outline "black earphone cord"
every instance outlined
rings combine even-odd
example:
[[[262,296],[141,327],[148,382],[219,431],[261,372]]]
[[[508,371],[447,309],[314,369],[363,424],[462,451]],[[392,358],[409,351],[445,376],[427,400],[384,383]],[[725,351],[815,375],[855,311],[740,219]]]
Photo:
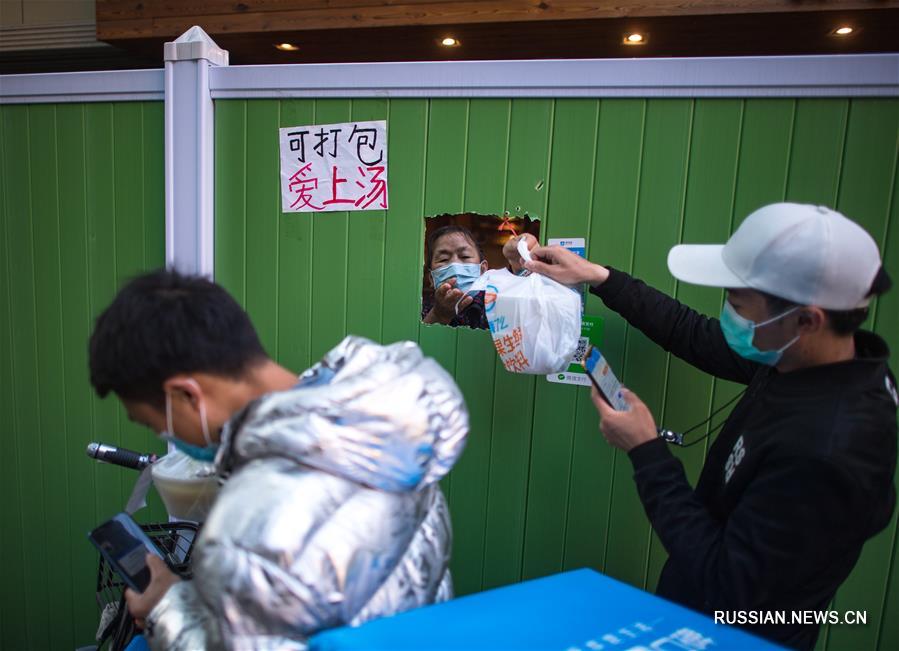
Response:
[[[681,439],[697,429],[710,422],[715,416],[738,400],[746,393],[745,389],[740,393],[711,413],[709,417],[689,428],[681,434]],[[688,443],[680,443],[681,447],[690,447],[708,438],[722,428],[727,421],[726,418],[710,429],[706,435]]]

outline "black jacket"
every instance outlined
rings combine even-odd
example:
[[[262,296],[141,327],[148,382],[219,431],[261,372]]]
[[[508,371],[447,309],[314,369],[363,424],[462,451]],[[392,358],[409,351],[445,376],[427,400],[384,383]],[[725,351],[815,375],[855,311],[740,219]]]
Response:
[[[657,594],[700,611],[786,611],[787,624],[761,624],[746,626],[750,631],[791,647],[813,649],[820,627],[790,623],[791,611],[825,610],[840,585],[854,567],[865,541],[887,526],[895,504],[894,474],[897,454],[896,388],[887,364],[889,351],[883,339],[863,330],[856,334],[856,359],[784,373],[739,357],[728,347],[718,321],[702,315],[620,271],[612,270],[607,281],[591,291],[660,346],[713,376],[749,385],[710,449],[695,490],[688,483],[682,465],[660,438],[630,450],[638,491],[647,515],[669,555],[658,584]]]

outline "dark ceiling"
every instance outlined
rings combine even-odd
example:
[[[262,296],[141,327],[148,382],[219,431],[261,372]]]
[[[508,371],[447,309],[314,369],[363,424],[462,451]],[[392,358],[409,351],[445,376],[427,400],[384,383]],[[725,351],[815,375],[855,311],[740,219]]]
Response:
[[[229,51],[231,65],[255,64],[443,60],[547,59],[570,58],[671,57],[824,54],[899,52],[899,9],[844,10],[815,11],[549,21],[329,29],[287,32],[209,33],[219,46]],[[158,67],[163,65],[163,44],[169,37],[108,41],[113,46],[92,52],[42,52],[0,56],[0,73]],[[623,45],[623,37],[633,31],[646,34],[647,43],[636,46]],[[273,46],[280,42],[295,43],[299,49],[292,52],[279,51]],[[441,47],[440,40],[449,35],[462,42],[458,47]],[[842,37],[834,35],[835,27],[850,24],[854,33]]]

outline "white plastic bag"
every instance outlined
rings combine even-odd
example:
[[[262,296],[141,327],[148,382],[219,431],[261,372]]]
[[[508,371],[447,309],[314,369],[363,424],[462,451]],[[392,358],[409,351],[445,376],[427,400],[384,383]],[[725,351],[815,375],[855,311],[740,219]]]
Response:
[[[495,347],[506,369],[511,372],[542,375],[561,372],[568,367],[577,347],[581,331],[582,308],[580,295],[573,290],[547,277],[535,273],[525,276],[517,276],[505,269],[486,271],[467,292],[485,291],[486,314]],[[531,259],[522,241],[518,249],[526,260]]]
[[[199,522],[205,520],[218,494],[219,484],[213,464],[196,460],[177,450],[173,450],[151,465],[153,482],[170,516],[179,519]]]

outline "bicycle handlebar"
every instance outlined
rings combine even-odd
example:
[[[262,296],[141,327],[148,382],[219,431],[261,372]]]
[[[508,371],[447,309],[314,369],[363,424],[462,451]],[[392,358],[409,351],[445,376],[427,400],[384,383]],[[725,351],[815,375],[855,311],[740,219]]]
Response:
[[[92,442],[88,444],[86,452],[88,456],[102,462],[108,463],[136,470],[142,470],[149,465],[157,460],[157,455],[153,454],[144,454],[98,442]]]

